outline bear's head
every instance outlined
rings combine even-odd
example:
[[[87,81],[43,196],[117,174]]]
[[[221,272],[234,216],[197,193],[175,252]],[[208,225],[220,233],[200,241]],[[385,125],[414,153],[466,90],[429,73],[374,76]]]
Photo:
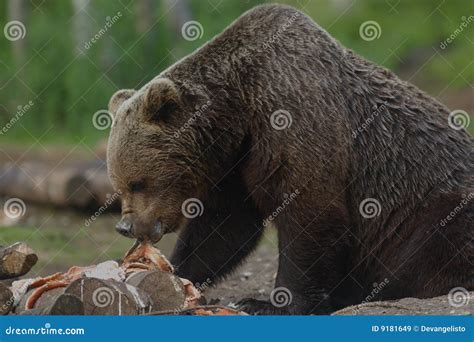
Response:
[[[120,90],[113,95],[109,103],[109,110],[114,118],[110,134],[107,152],[107,165],[110,179],[116,191],[120,192],[122,203],[122,219],[117,225],[117,230],[123,235],[140,239],[148,239],[156,243],[164,233],[175,231],[186,223],[187,219],[181,209],[184,202],[191,198],[200,198],[205,191],[206,173],[212,173],[210,164],[204,164],[200,157],[207,146],[203,146],[202,137],[193,127],[199,119],[201,125],[207,119],[199,117],[207,113],[209,102],[204,99],[204,95],[185,91],[168,78],[156,78],[139,90]]]

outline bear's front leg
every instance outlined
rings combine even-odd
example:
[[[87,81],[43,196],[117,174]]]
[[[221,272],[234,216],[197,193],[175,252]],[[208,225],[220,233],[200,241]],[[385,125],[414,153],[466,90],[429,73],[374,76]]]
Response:
[[[186,278],[195,283],[212,282],[223,277],[240,264],[243,260],[257,245],[263,231],[262,218],[246,191],[237,174],[233,172],[224,181],[219,184],[219,189],[215,188],[209,195],[209,199],[204,204],[204,210],[202,215],[191,220],[180,234],[170,262],[175,266],[177,274],[181,277]]]
[[[279,230],[279,265],[275,288],[270,295],[270,301],[263,301],[252,299],[245,299],[236,304],[239,308],[250,314],[262,315],[315,314],[328,314],[336,310],[332,296],[343,282],[346,269],[350,234],[346,225],[334,217],[326,220],[319,219],[307,227],[295,223],[282,226],[276,223]]]

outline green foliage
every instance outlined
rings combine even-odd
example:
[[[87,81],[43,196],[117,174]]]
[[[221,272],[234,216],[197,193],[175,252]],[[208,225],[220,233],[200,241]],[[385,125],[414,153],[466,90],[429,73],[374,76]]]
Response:
[[[77,46],[86,54],[77,54],[74,23],[77,15],[71,1],[53,0],[47,2],[26,1],[27,11],[25,44],[26,48],[23,59],[14,57],[12,51],[16,43],[0,38],[0,127],[16,115],[19,106],[23,106],[31,100],[35,103],[6,134],[0,136],[0,140],[27,141],[36,140],[74,143],[83,140],[92,144],[98,139],[107,135],[107,131],[96,130],[92,124],[92,117],[95,112],[106,107],[111,94],[119,88],[139,88],[176,60],[191,52],[218,33],[242,13],[263,1],[256,0],[239,1],[235,0],[189,0],[192,19],[199,21],[204,30],[202,39],[187,41],[173,27],[174,23],[163,1],[156,1],[150,11],[154,19],[150,28],[140,33],[137,27],[136,1],[91,1],[82,16],[87,26],[86,41]],[[446,88],[450,91],[468,87],[474,81],[474,64],[472,60],[474,53],[474,20],[442,50],[441,44],[460,27],[464,19],[473,16],[472,9],[465,0],[453,0],[441,2],[429,0],[371,0],[359,1],[337,0],[316,0],[312,1],[286,0],[285,2],[303,10],[344,44],[367,58],[399,72],[404,77],[433,92]],[[359,26],[367,20],[377,21],[381,28],[381,37],[372,41],[363,40],[359,33]],[[2,24],[7,22],[7,1],[0,2],[0,16]],[[110,20],[114,21],[103,35],[101,31]],[[90,43],[96,35],[100,37],[94,43]],[[87,42],[91,44],[87,50],[83,44]]]
[[[474,66],[472,62],[474,54],[474,18],[452,42],[448,44],[446,48],[441,48],[442,43],[465,21],[474,14],[472,4],[468,6],[469,1],[461,0],[440,1],[426,0],[387,0],[343,1],[318,0],[307,2],[306,12],[318,23],[346,46],[370,60],[394,70],[403,68],[409,71],[408,77],[419,70],[420,82],[428,84],[447,84],[451,82],[450,86],[460,88],[468,86],[474,79]],[[369,20],[375,21],[380,25],[381,31],[380,37],[372,41],[364,41],[359,34],[359,26]],[[302,2],[297,0],[289,0],[285,3],[295,6]],[[465,79],[455,77],[461,72]]]

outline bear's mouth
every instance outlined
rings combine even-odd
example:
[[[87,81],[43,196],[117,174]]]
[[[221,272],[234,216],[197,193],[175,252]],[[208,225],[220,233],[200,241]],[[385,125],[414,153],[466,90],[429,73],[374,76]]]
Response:
[[[154,224],[150,227],[136,226],[137,222],[132,220],[128,218],[123,218],[116,224],[116,231],[123,236],[130,238],[136,238],[139,242],[148,241],[155,243],[159,242],[162,238],[166,231],[165,226],[161,220],[156,220]]]
[[[152,243],[156,243],[160,241],[163,236],[165,232],[164,225],[161,220],[157,220],[152,229],[152,231],[149,237]]]

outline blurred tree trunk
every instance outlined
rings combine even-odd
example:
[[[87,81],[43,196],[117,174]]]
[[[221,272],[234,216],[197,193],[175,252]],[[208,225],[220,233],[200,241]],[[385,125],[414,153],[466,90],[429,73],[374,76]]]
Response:
[[[84,57],[88,50],[85,48],[85,44],[90,37],[90,24],[89,26],[87,11],[89,7],[89,0],[73,0],[73,5],[74,11],[73,22],[74,48],[74,54],[80,57]]]
[[[181,31],[184,24],[192,19],[192,13],[189,2],[188,0],[164,0],[168,19],[168,23],[173,34],[173,38],[171,43],[172,47],[173,53],[178,58],[184,56],[184,51],[175,43],[180,41],[181,37]]]
[[[26,0],[8,0],[8,21],[19,21],[26,27],[26,6]],[[12,42],[12,54],[15,61],[19,64],[25,60],[26,54],[26,39],[19,39]]]
[[[135,27],[136,31],[140,36],[147,33],[151,29],[154,24],[155,14],[155,7],[156,1],[152,0],[136,0],[135,5],[135,10],[137,18],[135,22]]]
[[[156,49],[157,39],[157,29],[155,25],[156,15],[156,8],[157,1],[151,0],[136,0],[135,5],[135,28],[137,35],[137,39],[142,40],[141,49],[141,56],[136,58],[139,60],[139,66],[144,70],[150,70],[156,61],[157,57]]]
[[[168,17],[175,35],[180,37],[182,27],[185,23],[191,20],[192,16],[190,6],[188,0],[165,0],[166,11],[169,11]]]

